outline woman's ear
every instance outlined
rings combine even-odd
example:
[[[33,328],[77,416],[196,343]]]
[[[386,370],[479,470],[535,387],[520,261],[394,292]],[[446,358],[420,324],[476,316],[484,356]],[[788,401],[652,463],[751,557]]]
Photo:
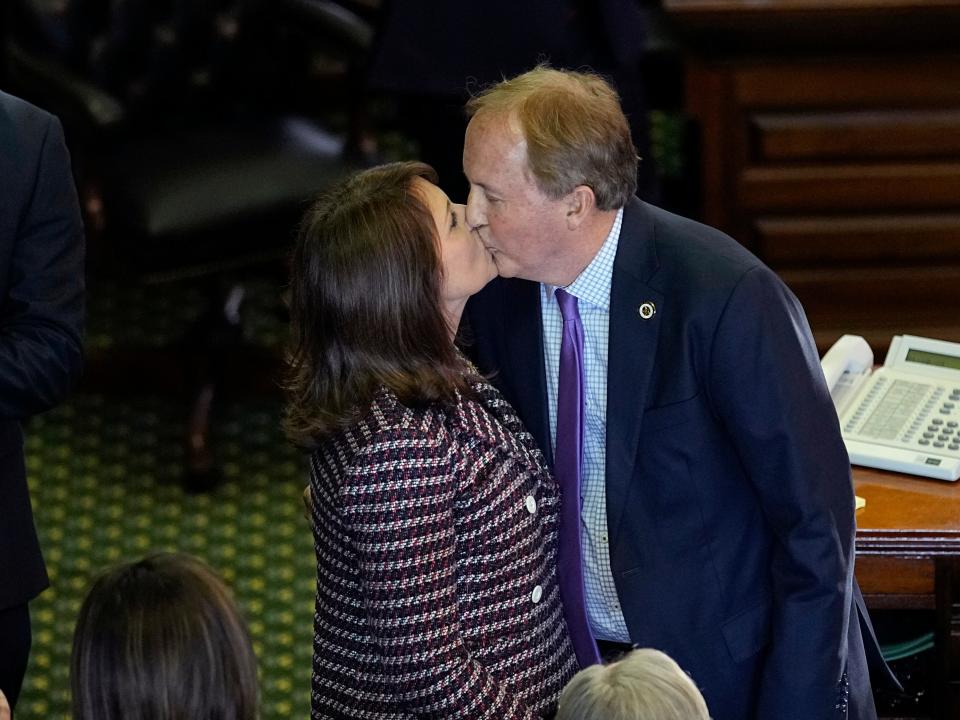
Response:
[[[579,228],[584,221],[591,215],[596,205],[596,199],[593,190],[589,186],[583,185],[578,185],[572,192],[567,195],[566,200],[567,209],[566,214],[566,220],[568,229],[573,230]]]

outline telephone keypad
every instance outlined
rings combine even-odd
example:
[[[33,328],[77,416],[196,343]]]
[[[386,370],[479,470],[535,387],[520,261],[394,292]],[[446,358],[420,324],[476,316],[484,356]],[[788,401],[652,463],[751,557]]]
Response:
[[[889,378],[880,376],[858,404],[845,415],[844,433],[854,438],[905,448],[931,447],[956,452],[960,447],[960,439],[956,436],[960,418],[960,388],[898,378]]]

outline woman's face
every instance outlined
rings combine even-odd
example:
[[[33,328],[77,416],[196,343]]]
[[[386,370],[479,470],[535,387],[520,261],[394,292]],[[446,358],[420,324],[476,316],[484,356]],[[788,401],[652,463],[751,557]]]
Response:
[[[498,274],[491,255],[484,247],[478,233],[469,229],[465,220],[463,205],[453,204],[442,190],[425,179],[416,177],[413,184],[432,214],[436,225],[440,251],[442,271],[441,298],[445,307],[454,314],[453,319],[457,320],[467,299],[481,289]]]

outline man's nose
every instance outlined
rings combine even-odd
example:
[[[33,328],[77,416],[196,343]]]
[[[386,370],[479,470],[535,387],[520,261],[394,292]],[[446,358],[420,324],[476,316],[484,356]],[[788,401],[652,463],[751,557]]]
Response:
[[[480,227],[486,224],[484,204],[481,193],[471,188],[468,195],[465,214],[466,221],[471,230],[475,230]]]

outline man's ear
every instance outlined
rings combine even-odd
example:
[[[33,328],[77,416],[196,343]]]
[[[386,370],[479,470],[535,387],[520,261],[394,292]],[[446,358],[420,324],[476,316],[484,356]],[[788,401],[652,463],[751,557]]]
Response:
[[[580,185],[575,187],[573,191],[566,196],[566,221],[568,229],[573,230],[579,228],[582,224],[592,213],[596,206],[596,199],[593,190],[588,186],[584,185]]]

